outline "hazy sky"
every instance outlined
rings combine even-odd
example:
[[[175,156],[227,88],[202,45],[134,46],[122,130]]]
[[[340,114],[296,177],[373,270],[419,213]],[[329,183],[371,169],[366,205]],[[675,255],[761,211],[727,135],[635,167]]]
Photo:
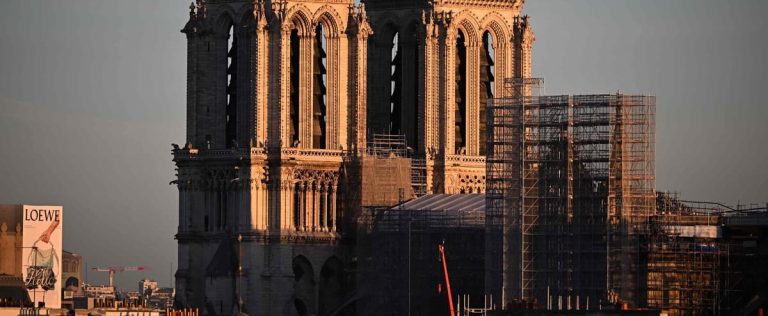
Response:
[[[149,275],[167,286],[176,260],[177,190],[168,184],[174,177],[170,143],[184,143],[186,59],[185,37],[179,32],[188,17],[188,1],[164,0],[1,0],[0,9],[0,203],[64,204],[64,249],[84,255],[88,266],[150,265],[149,273],[128,272],[117,276],[118,285],[134,289],[139,278]],[[768,87],[768,0],[527,0],[525,12],[531,16],[537,38],[533,58],[535,75],[545,78],[546,94],[619,92],[657,94],[657,189],[681,192],[686,199],[715,200],[730,204],[768,201],[768,98],[761,95]],[[105,275],[88,272],[89,282],[105,283]]]

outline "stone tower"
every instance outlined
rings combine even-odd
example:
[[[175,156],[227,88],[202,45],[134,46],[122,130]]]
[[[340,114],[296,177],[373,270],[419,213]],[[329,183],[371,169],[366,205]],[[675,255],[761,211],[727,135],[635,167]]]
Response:
[[[404,134],[413,155],[425,161],[427,193],[477,193],[485,191],[485,123],[487,100],[504,95],[504,78],[529,76],[533,35],[526,18],[520,17],[521,0],[369,0],[362,5],[353,0],[199,0],[190,7],[189,20],[182,31],[187,37],[187,129],[185,145],[173,147],[179,193],[177,305],[199,309],[208,316],[243,312],[253,315],[322,315],[334,312],[348,313],[344,306],[365,293],[355,293],[355,265],[351,215],[363,206],[353,198],[381,188],[360,186],[345,188],[343,180],[364,164],[347,163],[365,154],[366,140],[376,134]]]
[[[179,268],[176,273],[177,305],[199,308],[206,315],[218,315],[244,312],[253,315],[311,315],[326,314],[341,304],[351,281],[344,271],[348,250],[340,245],[343,213],[340,183],[343,159],[365,145],[366,119],[365,115],[367,40],[370,32],[364,9],[350,0],[321,1],[207,0],[191,4],[188,22],[182,31],[188,38],[187,134],[184,148],[175,147],[173,153],[178,173],[179,204],[178,249]]]
[[[417,156],[425,158],[427,167],[427,191],[433,193],[479,193],[485,191],[485,159],[486,105],[490,99],[504,95],[504,79],[515,77],[531,77],[531,49],[534,37],[526,17],[519,16],[524,0],[369,0],[365,2],[373,32],[368,47],[368,130],[375,133],[404,134]]]

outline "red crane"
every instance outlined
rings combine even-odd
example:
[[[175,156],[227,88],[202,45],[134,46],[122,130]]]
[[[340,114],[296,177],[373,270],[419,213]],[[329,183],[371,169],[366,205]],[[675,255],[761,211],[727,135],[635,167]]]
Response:
[[[142,266],[138,266],[136,267],[96,267],[92,268],[93,271],[100,272],[108,272],[109,282],[109,286],[112,287],[113,285],[114,274],[118,272],[133,271],[143,271],[147,269],[147,268]]]
[[[438,249],[440,254],[443,268],[446,287],[446,291],[447,293],[449,306],[450,316],[454,316],[455,314],[454,304],[453,303],[451,290],[447,265],[445,254],[444,244],[442,243],[438,245]]]

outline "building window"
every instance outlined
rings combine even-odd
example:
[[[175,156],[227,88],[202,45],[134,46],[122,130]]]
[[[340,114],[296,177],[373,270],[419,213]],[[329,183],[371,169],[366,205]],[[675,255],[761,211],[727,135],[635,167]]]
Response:
[[[290,142],[289,146],[294,147],[298,147],[299,135],[299,75],[300,71],[299,58],[299,37],[297,29],[292,29],[290,36],[290,105],[289,109],[290,123],[290,130],[289,132]]]
[[[226,141],[225,146],[233,146],[236,141],[237,127],[237,97],[236,93],[237,73],[237,63],[238,59],[237,54],[237,39],[234,32],[234,24],[229,29],[227,45],[227,85],[226,90],[227,96],[225,126]]]
[[[495,51],[493,47],[493,39],[489,32],[483,33],[483,43],[481,47],[480,66],[480,78],[479,111],[479,155],[486,155],[487,125],[487,110],[488,102],[493,100],[495,93]]]
[[[401,125],[402,113],[402,102],[401,95],[402,83],[402,51],[399,42],[398,33],[395,33],[392,40],[390,71],[390,119],[389,134],[397,135],[402,133]]]
[[[466,144],[466,90],[467,86],[466,81],[466,54],[465,37],[462,31],[458,31],[458,36],[456,41],[455,76],[455,109],[454,118],[455,140],[455,149],[457,154],[461,154],[465,152]]]
[[[313,80],[312,131],[313,139],[312,148],[322,149],[326,149],[326,135],[327,127],[326,123],[327,117],[327,91],[326,87],[327,79],[327,39],[325,35],[325,29],[321,23],[316,28],[315,37],[313,71]]]

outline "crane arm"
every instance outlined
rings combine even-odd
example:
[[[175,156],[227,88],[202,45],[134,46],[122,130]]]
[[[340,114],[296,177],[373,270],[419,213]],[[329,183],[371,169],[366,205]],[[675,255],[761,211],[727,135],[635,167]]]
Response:
[[[142,271],[146,269],[146,267],[141,266],[137,266],[135,267],[123,267],[123,271]]]
[[[133,267],[96,267],[92,268],[93,271],[102,272],[108,272],[109,282],[109,287],[113,286],[113,281],[115,273],[119,272],[132,271],[143,271],[147,269],[146,267],[140,266],[135,266]]]
[[[450,316],[455,316],[454,304],[453,303],[451,290],[447,265],[445,254],[444,246],[442,243],[438,245],[438,248],[441,258],[446,286],[446,290],[448,298]]]

